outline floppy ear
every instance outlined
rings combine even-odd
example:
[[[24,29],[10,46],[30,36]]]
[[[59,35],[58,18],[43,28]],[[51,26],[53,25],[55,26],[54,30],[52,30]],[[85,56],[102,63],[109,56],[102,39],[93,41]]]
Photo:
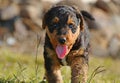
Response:
[[[80,27],[81,31],[85,31],[84,30],[85,25],[83,15],[82,17],[81,13],[79,13],[78,16],[80,19]]]
[[[85,46],[85,34],[86,28],[86,24],[84,20],[83,16],[79,9],[75,7],[72,8],[76,11],[75,12],[77,17],[80,22],[80,37],[78,39],[79,43],[80,41],[81,47],[79,49],[84,51],[86,47]]]
[[[80,11],[76,6],[71,7],[74,9],[77,17],[80,22],[80,31],[83,31],[85,26],[84,19],[81,12]]]
[[[44,15],[42,21],[42,27],[44,30],[48,21],[48,19],[47,19],[49,16],[49,9]]]
[[[95,19],[91,14],[86,11],[82,10],[81,12],[84,19],[89,29],[99,29],[100,26],[96,23]]]
[[[89,13],[86,11],[82,10],[81,12],[83,16],[83,17],[85,20],[88,19],[94,21],[95,20],[93,16]]]

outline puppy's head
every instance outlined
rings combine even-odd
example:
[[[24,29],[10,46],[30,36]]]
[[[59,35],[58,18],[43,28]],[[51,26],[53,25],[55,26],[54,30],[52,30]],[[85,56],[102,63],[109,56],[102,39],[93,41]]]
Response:
[[[46,32],[54,49],[55,50],[58,57],[58,58],[63,59],[69,52],[74,44],[80,33],[80,32],[84,30],[83,22],[83,18],[79,11],[79,9],[78,11],[75,7],[65,6],[57,6],[52,8],[44,15],[43,24],[43,28],[47,29],[46,30]]]

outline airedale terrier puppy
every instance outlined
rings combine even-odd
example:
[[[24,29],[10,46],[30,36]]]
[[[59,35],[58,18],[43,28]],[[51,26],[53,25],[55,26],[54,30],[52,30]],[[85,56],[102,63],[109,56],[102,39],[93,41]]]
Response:
[[[88,62],[89,44],[89,33],[88,28],[85,22],[84,17],[91,19],[93,19],[91,15],[88,13],[84,11],[80,12],[76,7],[74,7],[63,5],[55,6],[50,9],[44,16],[43,21],[43,28],[47,29],[46,30],[46,34],[44,48],[44,53],[45,69],[46,71],[45,76],[48,82],[49,83],[63,83],[63,82],[60,69],[62,65],[66,65],[70,66],[71,70],[71,83],[86,83],[87,81]]]

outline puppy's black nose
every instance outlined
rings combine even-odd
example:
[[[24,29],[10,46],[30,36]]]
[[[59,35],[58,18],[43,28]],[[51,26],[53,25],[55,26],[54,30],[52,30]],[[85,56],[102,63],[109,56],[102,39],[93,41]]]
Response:
[[[59,43],[64,44],[66,42],[66,38],[59,38],[58,42],[59,40]]]

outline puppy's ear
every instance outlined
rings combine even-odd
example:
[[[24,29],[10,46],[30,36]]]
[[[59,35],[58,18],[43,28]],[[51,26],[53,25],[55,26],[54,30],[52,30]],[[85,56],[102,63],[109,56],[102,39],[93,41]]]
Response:
[[[100,26],[96,23],[95,18],[89,13],[83,10],[81,12],[84,19],[89,29],[99,29]]]
[[[79,8],[78,8],[75,6],[71,7],[74,9],[77,17],[80,22],[80,30],[83,31],[84,29],[84,19],[81,12],[80,12]]]
[[[44,30],[48,22],[48,19],[47,19],[49,16],[49,9],[44,15],[42,21],[42,27]]]
[[[42,21],[42,27],[44,30],[47,24],[49,19],[46,18],[51,17],[49,13],[50,13],[51,8],[54,8],[56,5],[52,7],[51,7],[47,10],[43,16]]]
[[[83,17],[85,20],[88,19],[94,21],[95,20],[93,16],[89,13],[86,11],[82,10],[81,12],[83,16]]]

